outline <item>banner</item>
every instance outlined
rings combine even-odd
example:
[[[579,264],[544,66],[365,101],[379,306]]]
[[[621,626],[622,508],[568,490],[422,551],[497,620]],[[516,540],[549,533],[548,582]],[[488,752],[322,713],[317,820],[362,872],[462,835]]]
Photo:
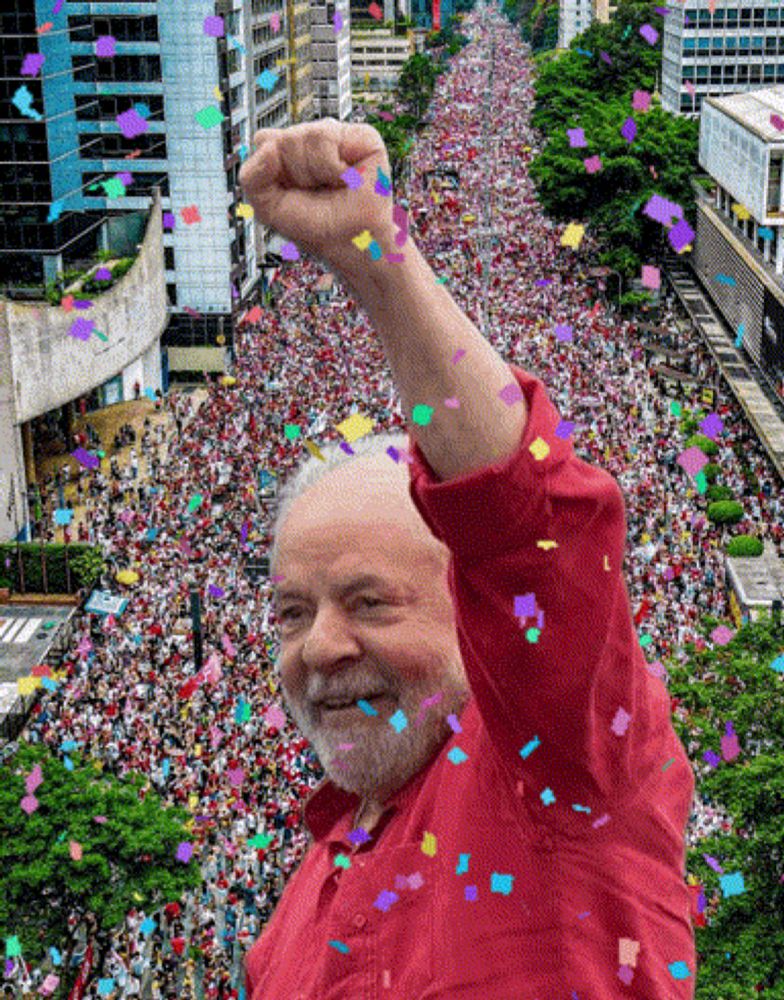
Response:
[[[118,616],[124,611],[128,603],[128,599],[111,593],[110,591],[104,591],[94,590],[91,594],[85,606],[85,610],[88,612]]]
[[[69,995],[68,1000],[82,1000],[92,967],[93,949],[91,942],[86,949],[85,956],[73,987]]]
[[[441,27],[440,4],[440,0],[433,0],[432,9],[433,31],[440,31]]]

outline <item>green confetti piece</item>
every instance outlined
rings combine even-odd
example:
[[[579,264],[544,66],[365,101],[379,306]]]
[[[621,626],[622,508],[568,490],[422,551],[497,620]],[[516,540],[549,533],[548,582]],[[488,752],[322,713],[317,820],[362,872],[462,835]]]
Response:
[[[265,849],[274,839],[273,835],[265,834],[259,834],[248,840],[249,847]]]
[[[431,421],[434,409],[424,404],[416,404],[412,410],[412,419],[414,423],[420,426],[427,426]]]
[[[188,509],[189,512],[193,512],[199,508],[203,502],[203,496],[200,494],[195,494],[189,502]]]
[[[105,334],[101,332],[96,329],[93,329],[92,333],[104,342],[108,342],[108,338]]]
[[[653,640],[651,635],[647,634],[643,634],[640,638],[639,642],[642,647],[645,647],[651,644]]]
[[[670,411],[672,416],[679,417],[682,415],[682,407],[680,403],[676,401],[672,401],[670,405]]]
[[[213,127],[221,123],[225,117],[219,109],[215,106],[207,106],[196,113],[195,117],[199,125],[206,129]]]
[[[286,438],[290,441],[294,441],[301,436],[301,429],[298,425],[286,424],[284,427],[284,433]]]
[[[534,627],[532,627],[526,630],[526,640],[533,644],[536,644],[541,633],[539,629]]]
[[[351,867],[351,862],[348,856],[342,853],[336,855],[334,861],[334,865],[342,868],[347,869]]]
[[[671,758],[670,760],[663,765],[662,770],[663,772],[667,770],[675,760],[675,758]]]
[[[704,470],[700,470],[694,478],[695,485],[699,494],[703,494],[706,492],[708,485]]]
[[[11,958],[21,956],[22,953],[21,946],[18,936],[16,935],[6,938],[6,957]]]

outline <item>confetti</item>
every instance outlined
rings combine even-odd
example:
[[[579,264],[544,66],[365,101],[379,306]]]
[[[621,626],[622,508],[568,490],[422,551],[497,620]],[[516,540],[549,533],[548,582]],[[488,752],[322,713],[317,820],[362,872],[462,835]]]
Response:
[[[282,245],[280,251],[280,255],[284,261],[295,261],[300,259],[300,254],[294,243],[289,242]]]
[[[225,30],[225,26],[223,17],[216,15],[209,15],[204,19],[203,26],[204,34],[211,37],[223,37]]]
[[[453,747],[447,754],[448,759],[455,765],[458,765],[464,762],[468,759],[468,755],[459,747]]]
[[[619,707],[614,717],[611,727],[612,732],[617,736],[621,736],[626,733],[631,717],[622,707]]]
[[[646,91],[636,90],[633,95],[632,102],[632,109],[638,111],[646,111],[649,109],[651,102],[651,94]]]
[[[383,890],[376,899],[373,905],[383,912],[387,912],[395,902],[397,902],[399,898],[396,893],[385,890]]]
[[[116,116],[116,121],[122,133],[125,138],[133,138],[148,131],[149,127],[148,122],[140,115],[136,109],[132,108]]]
[[[176,859],[184,863],[188,863],[193,855],[193,845],[188,842],[180,842],[177,848],[176,855]]]
[[[596,173],[602,170],[602,162],[599,156],[595,154],[595,156],[588,158],[583,161],[587,173],[591,174]]]
[[[436,856],[437,846],[436,836],[429,832],[424,832],[421,848],[422,853],[430,857]]]
[[[30,794],[21,799],[20,804],[21,809],[29,816],[38,809],[40,804],[34,795]]]
[[[100,36],[96,39],[95,46],[95,53],[98,58],[106,58],[113,57],[116,53],[116,39],[112,36],[107,35],[105,36]]]
[[[350,950],[349,946],[342,942],[337,940],[329,940],[329,945],[337,950],[343,954],[349,954]]]
[[[575,148],[581,148],[587,146],[587,143],[585,139],[584,130],[581,128],[567,130],[570,147]]]
[[[562,246],[578,249],[586,231],[584,226],[576,223],[570,223],[562,234],[560,242]]]
[[[27,53],[24,58],[21,69],[21,76],[36,76],[40,71],[45,61],[45,56],[38,53]]]
[[[278,75],[267,68],[255,79],[258,86],[267,91],[271,92],[278,81]]]
[[[540,797],[544,805],[548,806],[556,801],[555,795],[549,787],[544,789],[540,795]]]
[[[639,32],[642,37],[651,45],[655,45],[658,41],[659,35],[658,31],[649,24],[645,24],[640,27]]]
[[[569,324],[557,324],[554,331],[557,339],[562,342],[573,341],[573,327]]]
[[[626,120],[620,130],[621,135],[628,143],[632,143],[637,133],[637,125],[633,118],[629,117]]]
[[[641,279],[643,287],[651,289],[658,289],[661,284],[661,277],[659,268],[649,265],[642,265],[642,272]]]
[[[497,893],[508,896],[512,891],[514,875],[508,874],[501,874],[494,871],[491,875],[491,892]]]
[[[183,220],[188,226],[202,221],[198,208],[194,205],[190,205],[180,210],[180,214]]]
[[[540,741],[538,736],[534,736],[519,752],[521,757],[526,760],[530,755],[531,753],[540,746]]]
[[[455,874],[459,875],[467,873],[469,869],[470,852],[465,854],[460,854],[458,863],[456,869]]]
[[[389,724],[399,733],[403,731],[408,726],[408,721],[404,712],[399,708],[388,720]]]
[[[434,412],[433,408],[424,404],[416,404],[412,410],[412,421],[419,426],[426,426],[430,424]]]
[[[367,435],[372,430],[375,425],[375,421],[368,417],[358,413],[351,415],[340,423],[335,428],[347,442],[352,443]]]
[[[225,117],[217,107],[210,105],[196,112],[195,117],[199,125],[205,129],[211,128],[219,124],[224,121]]]
[[[353,167],[349,167],[341,176],[341,178],[351,190],[358,190],[363,185],[364,180],[359,172]]]
[[[541,437],[537,437],[529,446],[529,450],[533,456],[537,461],[541,461],[550,454],[550,446]]]

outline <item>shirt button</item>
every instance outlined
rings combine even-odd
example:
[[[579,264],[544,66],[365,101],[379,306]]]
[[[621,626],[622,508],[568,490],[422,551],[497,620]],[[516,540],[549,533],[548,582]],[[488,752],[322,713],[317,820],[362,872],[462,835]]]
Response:
[[[356,928],[360,928],[364,927],[367,921],[365,916],[361,914],[356,914],[353,919],[353,924]]]

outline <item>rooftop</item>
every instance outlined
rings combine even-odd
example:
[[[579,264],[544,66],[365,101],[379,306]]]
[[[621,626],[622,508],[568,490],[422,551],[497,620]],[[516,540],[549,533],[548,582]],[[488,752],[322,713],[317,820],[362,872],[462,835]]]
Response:
[[[706,102],[725,113],[768,143],[784,143],[784,132],[771,123],[771,115],[778,116],[784,126],[784,85],[753,90],[748,92],[716,97],[705,97]]]

